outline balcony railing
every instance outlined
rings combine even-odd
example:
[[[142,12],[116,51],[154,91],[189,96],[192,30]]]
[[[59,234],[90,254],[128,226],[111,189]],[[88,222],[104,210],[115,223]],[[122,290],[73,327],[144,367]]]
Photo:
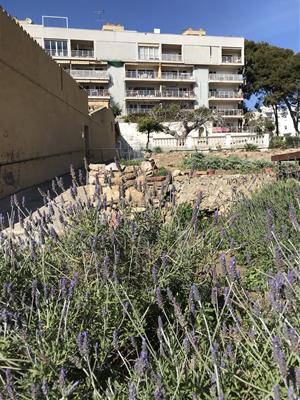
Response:
[[[85,88],[85,90],[87,93],[89,97],[110,97],[110,95],[107,89],[93,89]]]
[[[146,114],[146,113],[150,112],[153,107],[147,107],[149,108],[141,107],[128,107],[127,109],[127,113],[132,114],[130,113]]]
[[[127,78],[144,79],[153,79],[157,78],[157,74],[154,70],[153,72],[147,71],[126,71],[126,76]]]
[[[190,91],[170,90],[165,90],[161,91],[157,90],[127,90],[126,92],[126,96],[129,97],[138,97],[159,98],[195,98],[195,96],[194,92]]]
[[[193,75],[190,73],[180,73],[166,72],[162,72],[161,77],[163,78],[161,79],[179,80],[188,80],[193,79]]]
[[[171,53],[162,53],[162,60],[165,61],[182,61],[182,56],[181,54]]]
[[[68,50],[61,50],[57,51],[55,50],[45,49],[45,52],[52,57],[68,57],[68,54],[69,56]]]
[[[214,110],[221,116],[243,116],[243,110],[239,109],[223,109],[217,108],[219,109],[212,109]]]
[[[239,99],[243,97],[241,93],[238,91],[210,91],[209,94],[209,98],[226,99],[238,98]]]
[[[84,49],[80,50],[71,50],[71,57],[78,58],[94,58],[94,52],[93,50],[89,50]]]
[[[193,91],[189,91],[171,90],[167,90],[160,92],[162,93],[162,97],[169,97],[174,98],[178,97],[183,98],[195,98],[195,94]]]
[[[243,75],[241,74],[215,74],[211,73],[210,75],[209,73],[209,80],[214,81],[237,81],[242,82],[243,80]]]
[[[69,74],[74,78],[78,78],[97,79],[103,79],[107,80],[109,79],[109,75],[107,71],[97,70],[68,70]]]
[[[222,56],[222,63],[241,63],[242,61],[240,56]]]
[[[253,127],[248,127],[230,126],[221,126],[219,127],[213,127],[212,129],[212,133],[257,133],[257,128]]]

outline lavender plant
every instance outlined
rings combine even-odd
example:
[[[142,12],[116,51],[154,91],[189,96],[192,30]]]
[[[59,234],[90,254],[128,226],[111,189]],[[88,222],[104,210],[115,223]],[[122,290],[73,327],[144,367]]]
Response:
[[[242,203],[225,218],[215,214],[213,218],[202,220],[200,195],[193,210],[183,213],[190,216],[190,222],[183,221],[180,209],[175,207],[171,220],[166,223],[163,211],[150,207],[143,213],[133,214],[130,204],[123,202],[118,210],[112,209],[99,189],[94,204],[80,200],[77,186],[72,189],[75,202],[63,208],[59,217],[66,231],[60,236],[50,222],[55,212],[49,205],[44,215],[24,222],[25,236],[18,239],[1,234],[0,266],[1,302],[0,369],[0,394],[5,399],[223,399],[298,399],[300,394],[299,289],[299,252],[290,232],[298,233],[298,204],[290,199],[296,194],[288,182],[285,186],[274,186],[270,196],[286,189],[289,207],[273,207],[276,200],[270,199],[270,206],[258,220],[264,228],[257,237],[246,225],[244,231],[232,217],[251,203]],[[258,242],[259,253],[268,258],[268,270],[253,250],[256,237],[265,238],[264,253]],[[263,285],[250,285],[245,268],[253,269]],[[287,214],[290,218],[286,231],[279,230]],[[252,212],[259,203],[254,196]]]

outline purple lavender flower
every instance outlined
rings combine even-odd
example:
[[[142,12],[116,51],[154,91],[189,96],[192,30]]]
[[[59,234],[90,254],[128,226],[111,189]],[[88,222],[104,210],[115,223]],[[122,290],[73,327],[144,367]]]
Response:
[[[78,334],[77,339],[77,345],[79,352],[83,357],[87,356],[89,352],[88,343],[88,334],[85,330],[84,332]]]
[[[291,382],[288,388],[288,400],[297,400],[296,396],[293,394],[295,394],[294,392],[294,388],[292,383]]]
[[[273,353],[274,358],[284,379],[286,378],[287,374],[286,362],[284,353],[281,348],[280,345],[279,338],[276,336],[275,335],[272,339],[272,343]]]
[[[106,281],[108,279],[110,274],[109,271],[109,264],[110,260],[108,256],[107,255],[104,257],[103,266],[103,277]]]
[[[154,399],[157,400],[163,400],[164,398],[164,392],[162,382],[162,380],[160,376],[157,381],[154,393]]]
[[[190,341],[188,337],[186,335],[183,340],[183,346],[186,356],[189,356],[191,350]]]
[[[41,387],[42,391],[42,393],[45,395],[43,396],[48,396],[49,392],[48,382],[46,378],[43,378]]]
[[[113,332],[113,346],[115,350],[119,350],[118,335],[118,333],[115,329]]]
[[[156,289],[156,299],[158,307],[162,310],[163,308],[163,302],[162,297],[161,290],[160,286],[157,286]]]
[[[277,383],[273,388],[274,398],[274,400],[281,400],[280,391],[280,387]]]
[[[133,382],[129,382],[128,387],[128,400],[137,400],[137,396],[136,387],[134,383]]]
[[[299,223],[298,223],[296,211],[293,205],[291,204],[289,207],[289,217],[291,222],[293,226],[296,230],[299,230]]]
[[[200,300],[200,296],[199,291],[196,285],[194,284],[192,284],[192,289],[193,297],[195,301],[195,302],[199,302]]]
[[[153,266],[152,269],[151,274],[152,272],[152,277],[155,287],[157,284],[157,270],[156,266]]]
[[[147,346],[146,341],[146,340],[143,336],[142,342],[142,346],[140,354],[138,359],[135,364],[135,369],[138,374],[143,375],[147,369],[149,365],[149,359]]]

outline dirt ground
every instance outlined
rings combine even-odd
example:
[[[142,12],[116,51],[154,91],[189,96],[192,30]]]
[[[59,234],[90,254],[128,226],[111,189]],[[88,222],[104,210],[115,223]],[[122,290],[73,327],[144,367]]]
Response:
[[[279,149],[275,149],[273,150],[249,152],[240,150],[232,151],[227,150],[219,151],[213,151],[209,153],[211,155],[226,158],[230,156],[236,156],[243,159],[256,160],[262,159],[270,161],[272,155],[294,151],[297,149],[289,149],[285,150]],[[163,167],[171,169],[178,168],[182,165],[183,160],[188,157],[193,153],[187,152],[181,151],[183,152],[168,152],[157,154],[153,154],[153,157],[158,167]]]

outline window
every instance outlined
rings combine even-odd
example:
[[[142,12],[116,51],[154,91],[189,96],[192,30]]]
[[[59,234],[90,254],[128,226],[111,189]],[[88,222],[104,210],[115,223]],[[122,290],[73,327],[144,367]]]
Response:
[[[64,57],[68,56],[68,45],[67,40],[57,40],[45,39],[44,44],[45,51],[51,56]]]
[[[159,60],[159,47],[149,46],[139,46],[138,49],[138,56],[140,60]]]

